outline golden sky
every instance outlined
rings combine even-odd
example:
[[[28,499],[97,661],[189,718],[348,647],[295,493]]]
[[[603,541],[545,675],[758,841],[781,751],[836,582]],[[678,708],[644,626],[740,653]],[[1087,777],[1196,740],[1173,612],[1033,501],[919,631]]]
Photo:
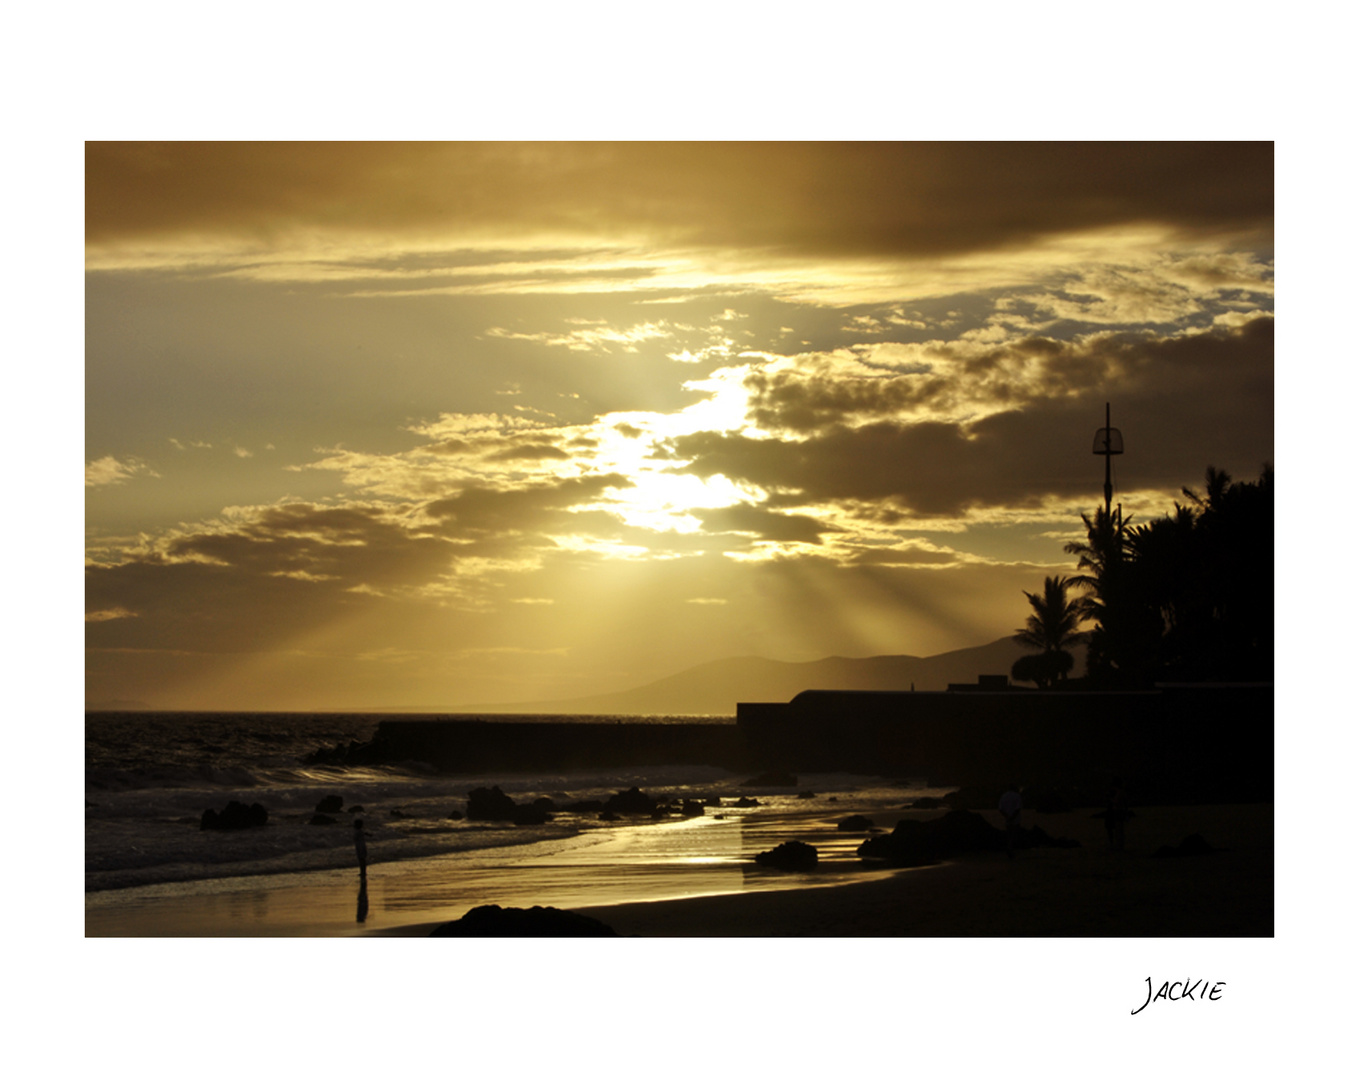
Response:
[[[1273,144],[1181,143],[88,144],[86,152],[86,692],[89,703],[129,699],[164,708],[354,709],[542,700],[626,689],[708,660],[748,654],[786,660],[942,651],[991,642],[1023,624],[1026,590],[1073,565],[1061,548],[1102,496],[1103,465],[1090,448],[1109,401],[1128,452],[1116,461],[1116,498],[1141,519],[1162,512],[1212,464],[1249,480],[1274,456]]]

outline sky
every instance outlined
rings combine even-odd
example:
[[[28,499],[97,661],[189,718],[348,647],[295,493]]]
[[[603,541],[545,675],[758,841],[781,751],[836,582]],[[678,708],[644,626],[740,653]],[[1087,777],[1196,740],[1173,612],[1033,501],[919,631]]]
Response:
[[[709,660],[750,655],[788,661],[940,652],[989,643],[1020,628],[1044,576],[1075,570],[1062,544],[1083,535],[1080,516],[1102,502],[1103,459],[1091,453],[1108,402],[1127,452],[1114,460],[1115,497],[1137,522],[1168,511],[1211,465],[1248,480],[1274,459],[1273,143],[176,143],[85,145],[85,700],[181,709],[439,708],[566,698],[632,688]]]

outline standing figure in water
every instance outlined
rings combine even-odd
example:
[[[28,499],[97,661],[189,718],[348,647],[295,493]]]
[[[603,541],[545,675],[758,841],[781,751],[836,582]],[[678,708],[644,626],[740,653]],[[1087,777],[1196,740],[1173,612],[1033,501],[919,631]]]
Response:
[[[356,818],[353,823],[355,847],[360,871],[361,880],[366,880],[367,852],[364,830],[364,821],[360,818]]]
[[[357,906],[356,922],[365,922],[368,909],[367,884],[366,880],[367,852],[363,819],[356,818],[353,823],[355,848],[360,870],[360,882]]]

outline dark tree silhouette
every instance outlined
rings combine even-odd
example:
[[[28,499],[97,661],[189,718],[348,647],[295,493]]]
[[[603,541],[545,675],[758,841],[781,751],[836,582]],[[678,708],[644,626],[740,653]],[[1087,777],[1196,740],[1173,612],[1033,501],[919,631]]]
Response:
[[[1082,618],[1078,601],[1068,600],[1069,580],[1060,576],[1045,578],[1043,594],[1024,592],[1032,608],[1024,628],[1016,632],[1013,640],[1039,651],[1037,655],[1021,656],[1012,667],[1010,675],[1018,681],[1032,681],[1041,687],[1051,687],[1056,681],[1064,680],[1075,662],[1067,648],[1083,639],[1078,627]]]
[[[1136,585],[1131,574],[1129,542],[1131,517],[1124,517],[1120,507],[1106,512],[1098,507],[1093,517],[1081,514],[1087,531],[1087,540],[1068,542],[1064,550],[1078,556],[1078,574],[1071,577],[1071,584],[1086,591],[1076,602],[1079,616],[1096,624],[1088,634],[1087,673],[1098,682],[1109,684],[1139,683],[1149,679],[1154,668],[1156,629],[1136,599]]]
[[[1183,488],[1189,505],[1176,504],[1174,512],[1132,529],[1119,511],[1083,516],[1088,540],[1066,544],[1067,552],[1079,556],[1078,571],[1070,582],[1086,593],[1075,602],[1079,615],[1096,623],[1088,638],[1087,672],[1092,682],[1103,685],[1143,685],[1156,680],[1270,681],[1273,676],[1273,472],[1267,465],[1256,483],[1233,482],[1227,472],[1209,467],[1204,494]]]

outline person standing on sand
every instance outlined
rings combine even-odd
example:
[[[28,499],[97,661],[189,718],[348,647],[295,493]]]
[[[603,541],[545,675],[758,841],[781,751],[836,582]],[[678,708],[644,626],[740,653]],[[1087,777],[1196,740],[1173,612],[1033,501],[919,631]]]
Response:
[[[367,853],[366,842],[364,832],[364,824],[362,818],[356,818],[353,823],[355,848],[360,870],[361,879],[366,879]]]
[[[1010,859],[1014,858],[1015,846],[1020,827],[1020,819],[1022,808],[1021,787],[1015,784],[1001,796],[998,809],[1006,823],[1006,845],[1007,855]]]
[[[356,818],[353,823],[355,848],[360,870],[360,880],[356,913],[356,921],[362,923],[366,921],[369,905],[366,880],[367,850],[362,819]]]

